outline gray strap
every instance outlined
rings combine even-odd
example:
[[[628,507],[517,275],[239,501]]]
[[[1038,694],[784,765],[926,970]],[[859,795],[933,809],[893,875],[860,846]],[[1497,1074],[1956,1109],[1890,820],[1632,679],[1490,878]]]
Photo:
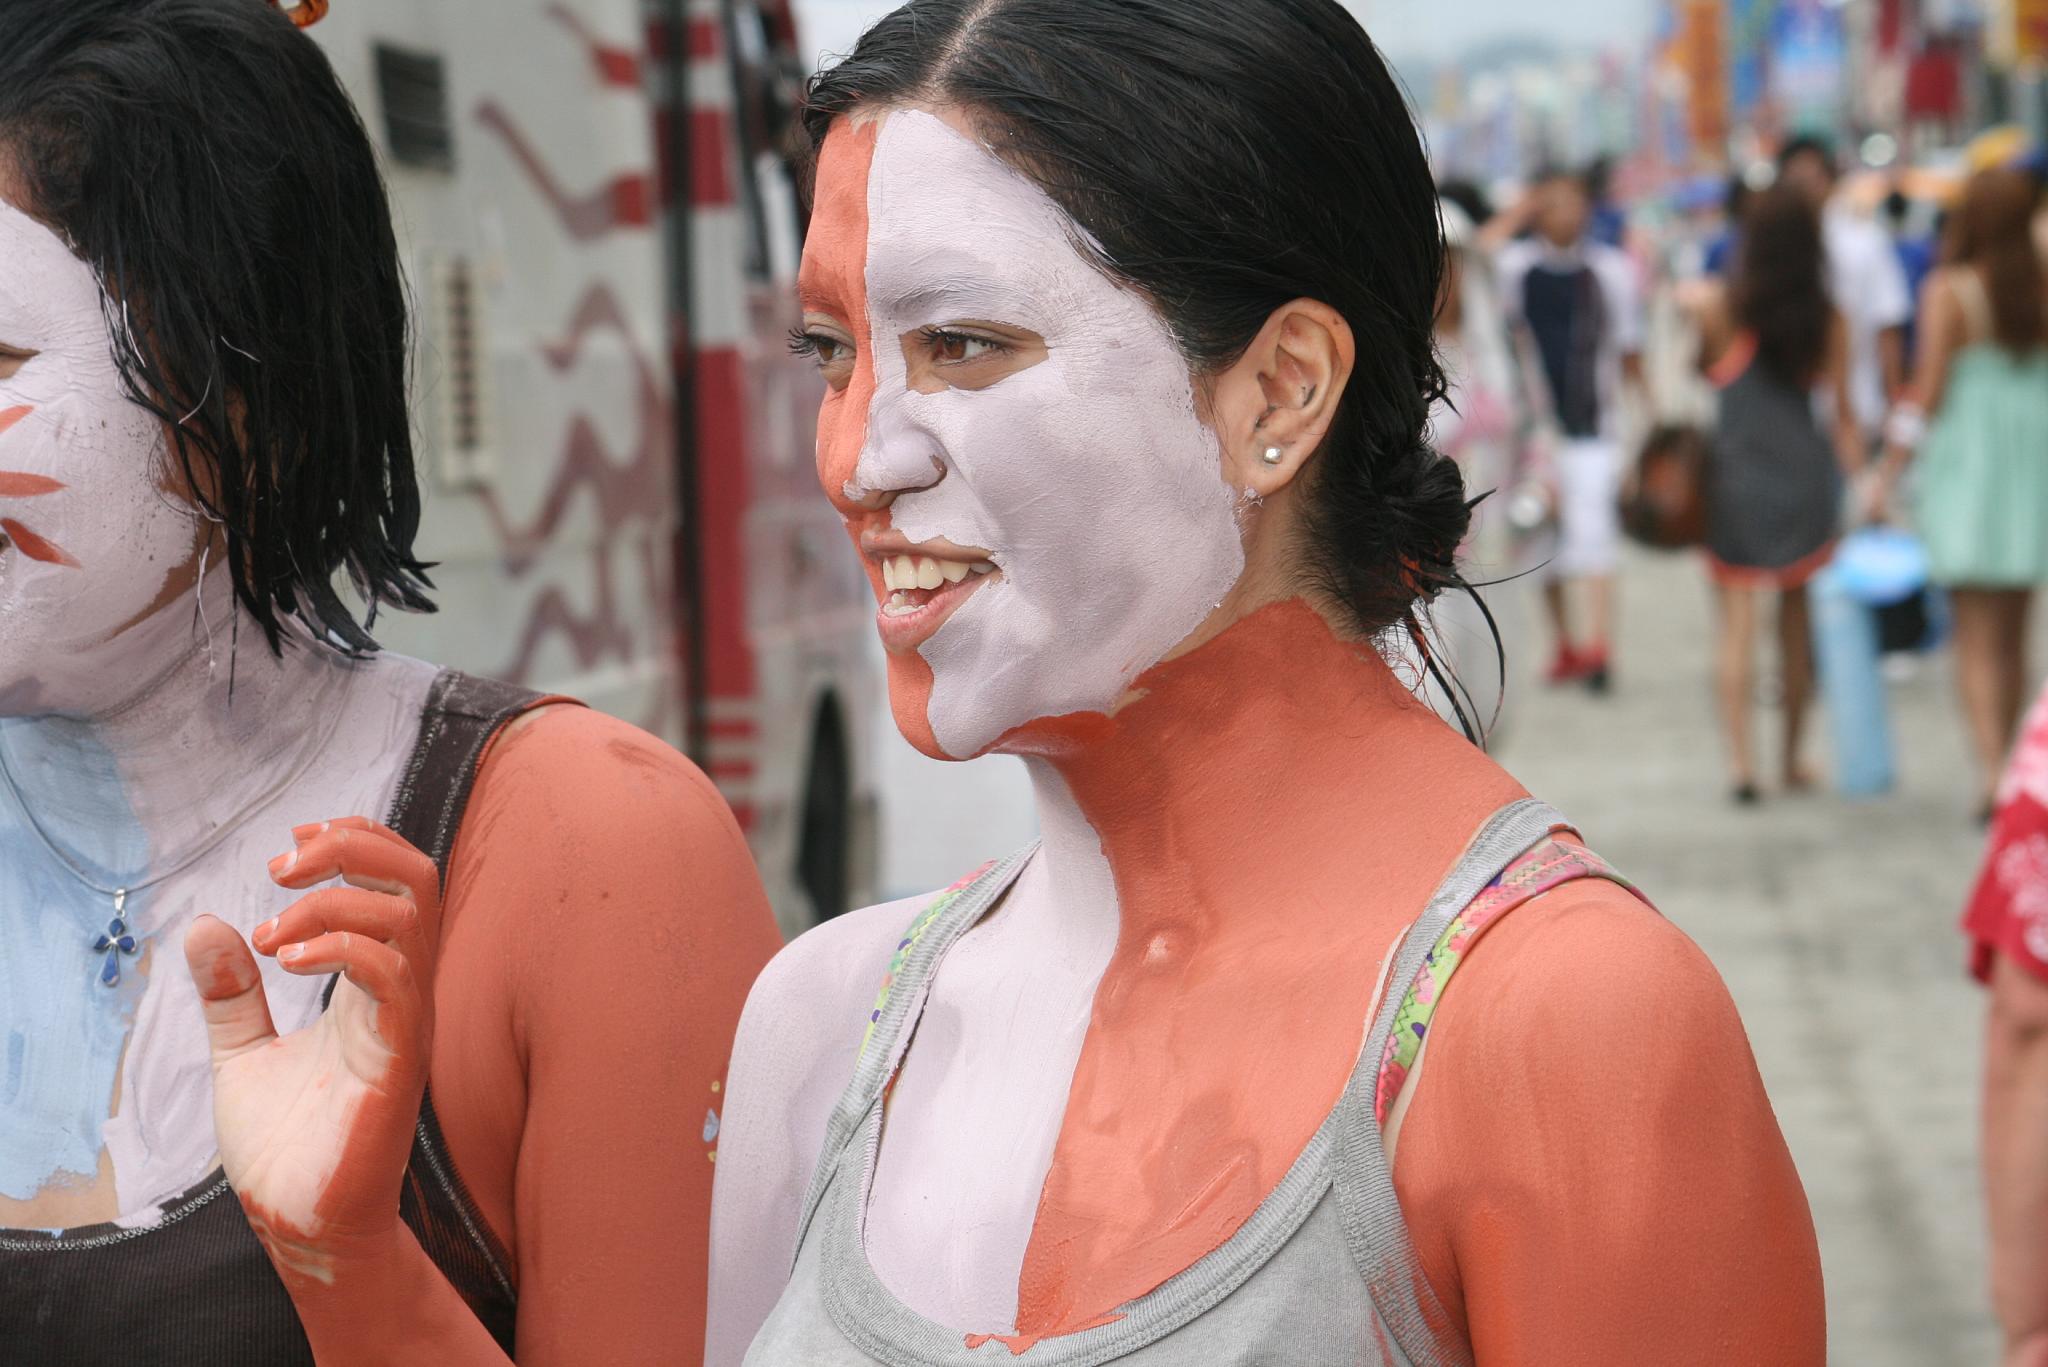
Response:
[[[1567,823],[1555,810],[1533,799],[1522,799],[1500,810],[1480,830],[1404,939],[1387,976],[1379,1008],[1357,1066],[1336,1111],[1337,1151],[1333,1184],[1340,1203],[1346,1239],[1379,1315],[1414,1367],[1461,1367],[1471,1361],[1468,1348],[1446,1344],[1432,1327],[1448,1320],[1423,1272],[1398,1203],[1375,1106],[1379,1066],[1402,1003],[1425,958],[1452,920],[1524,852]]]
[[[878,1102],[901,1052],[906,1028],[920,1014],[929,980],[940,958],[1006,891],[1039,847],[1035,844],[995,864],[964,890],[910,950],[890,985],[889,995],[851,1078],[833,1110],[805,1200],[795,1247],[799,1255],[830,1179],[873,1106]]]

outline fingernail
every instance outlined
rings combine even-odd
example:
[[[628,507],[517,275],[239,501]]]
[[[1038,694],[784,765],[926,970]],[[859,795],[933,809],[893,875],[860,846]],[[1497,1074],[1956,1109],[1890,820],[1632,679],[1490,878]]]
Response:
[[[260,924],[253,933],[253,938],[266,941],[274,932],[277,925],[277,918],[272,918]]]
[[[298,851],[294,850],[271,859],[268,865],[269,871],[274,877],[290,870],[295,866],[298,856]]]
[[[280,949],[276,957],[282,961],[294,961],[301,957],[304,951],[304,945],[293,944]]]
[[[293,827],[291,833],[295,841],[302,842],[323,831],[328,823],[321,822],[303,824]]]

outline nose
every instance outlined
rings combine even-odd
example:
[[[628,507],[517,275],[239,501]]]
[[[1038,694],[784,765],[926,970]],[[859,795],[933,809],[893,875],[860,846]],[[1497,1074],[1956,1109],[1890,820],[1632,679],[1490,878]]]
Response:
[[[908,405],[899,400],[892,403],[878,403],[851,479],[846,484],[843,497],[855,506],[872,511],[887,508],[901,495],[929,490],[944,480],[948,468],[939,439],[907,412]]]

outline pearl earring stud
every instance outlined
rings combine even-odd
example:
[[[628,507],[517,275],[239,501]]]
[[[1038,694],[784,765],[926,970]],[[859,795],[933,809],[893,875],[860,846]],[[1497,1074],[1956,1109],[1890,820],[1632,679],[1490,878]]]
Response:
[[[1271,467],[1276,467],[1282,463],[1284,456],[1282,448],[1275,446],[1269,446],[1263,451],[1262,458],[1263,463]]]

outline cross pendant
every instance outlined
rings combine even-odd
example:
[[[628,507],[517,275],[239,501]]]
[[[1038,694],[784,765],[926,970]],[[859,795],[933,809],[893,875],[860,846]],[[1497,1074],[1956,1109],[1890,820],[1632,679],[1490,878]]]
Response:
[[[94,951],[104,956],[98,977],[102,985],[110,988],[118,985],[120,978],[120,955],[134,956],[138,951],[137,941],[126,925],[124,914],[127,889],[115,891],[113,898],[113,914],[106,932],[97,937],[93,945]]]

